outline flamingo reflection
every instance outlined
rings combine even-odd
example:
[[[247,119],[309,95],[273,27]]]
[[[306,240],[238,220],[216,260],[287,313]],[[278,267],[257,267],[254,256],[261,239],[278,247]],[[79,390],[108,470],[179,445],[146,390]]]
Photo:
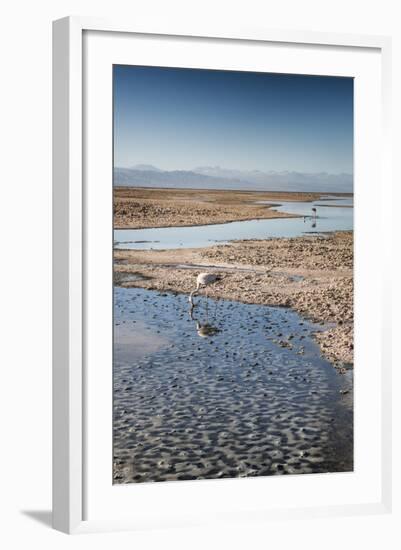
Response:
[[[194,306],[192,303],[189,310],[190,319],[195,322],[196,330],[198,336],[202,338],[206,338],[215,335],[220,332],[220,329],[210,323],[208,319],[208,308],[206,308],[206,318],[204,322],[200,320],[194,316]]]

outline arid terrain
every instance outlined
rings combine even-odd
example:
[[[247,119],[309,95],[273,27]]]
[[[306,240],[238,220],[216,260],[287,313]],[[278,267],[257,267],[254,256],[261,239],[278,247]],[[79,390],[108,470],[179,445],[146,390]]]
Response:
[[[187,226],[222,223],[252,219],[285,218],[292,217],[292,215],[273,211],[268,205],[258,204],[258,201],[310,201],[321,197],[318,193],[263,192],[247,191],[194,190],[117,187],[114,192],[114,228],[119,229],[134,229],[156,227]]]

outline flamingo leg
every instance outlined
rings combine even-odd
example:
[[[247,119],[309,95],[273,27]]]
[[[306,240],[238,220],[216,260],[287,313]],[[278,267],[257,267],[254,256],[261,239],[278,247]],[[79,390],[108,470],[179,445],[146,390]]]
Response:
[[[206,303],[206,316],[208,312],[208,289],[205,285],[205,289]]]

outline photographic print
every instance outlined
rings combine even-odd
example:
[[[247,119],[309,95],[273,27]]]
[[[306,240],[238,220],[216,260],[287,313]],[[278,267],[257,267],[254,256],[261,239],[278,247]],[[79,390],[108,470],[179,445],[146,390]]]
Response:
[[[343,472],[353,471],[353,78],[198,69],[113,65],[113,312],[113,480],[114,484]]]

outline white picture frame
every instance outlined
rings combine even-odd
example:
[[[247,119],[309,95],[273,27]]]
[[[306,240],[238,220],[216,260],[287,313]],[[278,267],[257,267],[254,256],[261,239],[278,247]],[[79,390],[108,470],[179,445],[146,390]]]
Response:
[[[53,524],[56,529],[69,533],[122,529],[134,529],[149,525],[188,525],[211,520],[207,515],[184,516],[180,508],[163,518],[160,512],[153,515],[144,509],[143,515],[105,517],[104,513],[89,519],[86,514],[88,465],[84,457],[88,443],[87,438],[91,425],[86,414],[87,378],[87,331],[85,297],[88,290],[85,270],[88,264],[88,222],[85,202],[89,199],[84,184],[86,176],[85,156],[88,152],[84,134],[85,126],[85,104],[83,59],[86,54],[84,33],[100,33],[112,43],[115,37],[146,37],[148,42],[166,37],[208,44],[211,50],[216,43],[235,44],[283,44],[303,50],[316,47],[335,48],[343,52],[374,51],[380,59],[380,74],[381,106],[378,121],[381,131],[377,138],[380,143],[379,176],[383,192],[390,196],[390,168],[388,134],[390,111],[390,65],[391,43],[388,37],[342,35],[296,31],[168,28],[144,28],[128,22],[108,21],[79,17],[69,17],[54,22],[53,43],[53,337]],[[315,515],[340,515],[388,512],[391,508],[391,359],[389,355],[389,287],[384,268],[377,276],[382,294],[378,298],[383,315],[380,333],[380,361],[374,365],[379,383],[376,388],[380,417],[378,429],[379,458],[377,465],[380,480],[376,498],[329,503],[321,506],[305,505],[270,507],[267,511],[262,507],[244,511],[239,507],[223,514],[220,520],[233,520],[241,516],[245,519],[263,521],[275,517],[311,517]],[[196,492],[202,500],[205,490],[186,481],[179,498]],[[384,208],[379,212],[380,226],[378,240],[386,229]],[[383,248],[383,263],[388,262],[389,251]],[[141,488],[136,499],[147,498]],[[152,487],[152,495],[165,489]],[[222,488],[229,494],[232,489],[227,485]],[[207,485],[207,491],[213,491],[212,485]],[[157,59],[157,48],[152,53]],[[259,479],[247,481],[258,483]]]

